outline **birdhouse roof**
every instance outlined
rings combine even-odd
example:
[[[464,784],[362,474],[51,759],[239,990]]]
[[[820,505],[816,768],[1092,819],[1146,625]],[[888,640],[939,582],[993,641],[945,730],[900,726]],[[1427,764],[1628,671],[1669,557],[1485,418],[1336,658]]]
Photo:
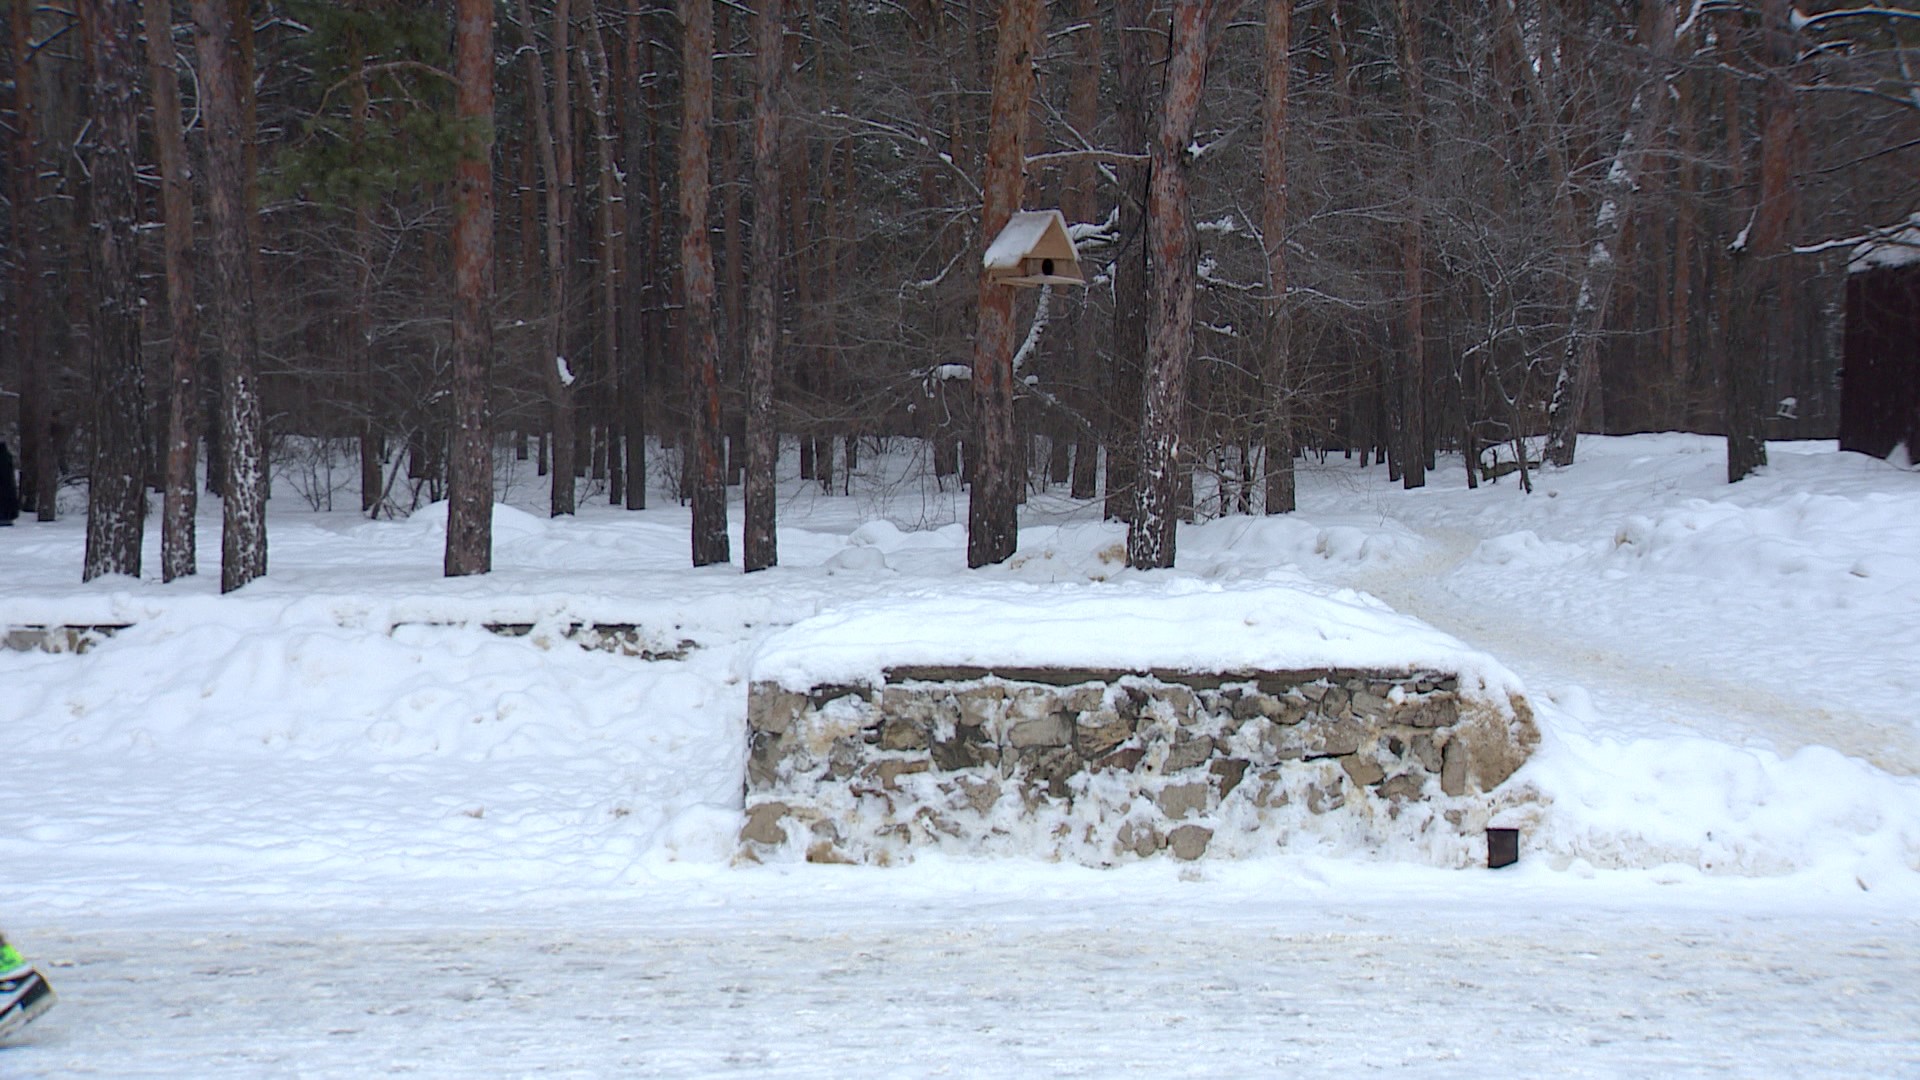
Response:
[[[1068,232],[1064,217],[1059,210],[1017,211],[987,249],[983,258],[984,268],[990,271],[1018,271],[1024,258],[1048,258],[1066,261],[1077,261],[1077,253]]]

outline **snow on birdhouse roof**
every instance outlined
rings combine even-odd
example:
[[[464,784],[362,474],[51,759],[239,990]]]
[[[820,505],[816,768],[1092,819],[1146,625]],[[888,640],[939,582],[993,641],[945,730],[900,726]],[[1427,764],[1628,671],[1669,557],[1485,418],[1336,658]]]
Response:
[[[1063,214],[1058,209],[1041,211],[1016,211],[983,255],[984,268],[990,271],[1018,270],[1023,259],[1032,256],[1071,259],[1077,258]]]

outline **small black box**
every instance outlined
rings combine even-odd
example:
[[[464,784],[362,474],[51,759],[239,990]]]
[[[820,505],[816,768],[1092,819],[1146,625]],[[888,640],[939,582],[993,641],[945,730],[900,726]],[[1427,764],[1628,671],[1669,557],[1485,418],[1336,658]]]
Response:
[[[1490,827],[1486,830],[1487,846],[1487,865],[1489,869],[1497,869],[1516,863],[1519,855],[1519,829],[1513,828]]]

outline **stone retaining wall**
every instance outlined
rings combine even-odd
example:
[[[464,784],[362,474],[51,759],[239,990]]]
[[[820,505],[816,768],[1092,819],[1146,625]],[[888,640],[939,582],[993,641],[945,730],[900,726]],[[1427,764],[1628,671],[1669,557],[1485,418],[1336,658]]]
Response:
[[[1484,827],[1501,800],[1492,794],[1527,758],[1539,738],[1524,700],[1491,701],[1460,690],[1456,678],[1439,672],[1308,671],[1214,674],[926,668],[889,671],[882,685],[819,687],[801,694],[767,682],[749,688],[750,752],[742,852],[748,858],[887,864],[923,847],[970,854],[1030,855],[1103,865],[1167,852],[1180,860],[1326,845],[1379,850],[1451,866],[1484,859]]]

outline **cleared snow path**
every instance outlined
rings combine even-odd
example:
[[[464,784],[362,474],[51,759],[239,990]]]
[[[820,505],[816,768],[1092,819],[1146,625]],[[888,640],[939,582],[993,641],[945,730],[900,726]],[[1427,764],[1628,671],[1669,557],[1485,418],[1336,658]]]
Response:
[[[843,911],[786,901],[725,911],[567,910],[454,928],[423,917],[318,915],[148,927],[37,927],[33,932],[65,1000],[22,1044],[0,1051],[0,1072],[19,1077],[531,1076],[886,1076],[1349,1075],[1362,1070],[1414,1068],[1421,1076],[1533,1075],[1892,1076],[1920,1070],[1920,923],[1883,906],[1879,913],[1721,908],[1592,907],[1559,899],[1535,911],[1504,903],[1277,903],[1249,912],[1193,890],[1190,904],[1078,903],[1064,896],[1003,896],[997,902],[875,907],[870,897]]]
[[[1844,696],[1817,704],[1789,690],[1772,686],[1764,673],[1687,666],[1665,642],[1589,633],[1574,620],[1535,604],[1504,602],[1485,591],[1465,592],[1457,577],[1488,539],[1460,528],[1436,525],[1417,530],[1431,549],[1412,562],[1362,565],[1350,580],[1399,611],[1411,614],[1497,657],[1523,679],[1536,697],[1544,695],[1560,707],[1566,719],[1587,727],[1597,713],[1611,734],[1658,735],[1678,730],[1738,745],[1760,739],[1784,756],[1808,745],[1824,745],[1898,775],[1920,775],[1920,735],[1909,721],[1891,721],[1846,708]],[[1738,625],[1720,625],[1717,634],[1739,634]]]

